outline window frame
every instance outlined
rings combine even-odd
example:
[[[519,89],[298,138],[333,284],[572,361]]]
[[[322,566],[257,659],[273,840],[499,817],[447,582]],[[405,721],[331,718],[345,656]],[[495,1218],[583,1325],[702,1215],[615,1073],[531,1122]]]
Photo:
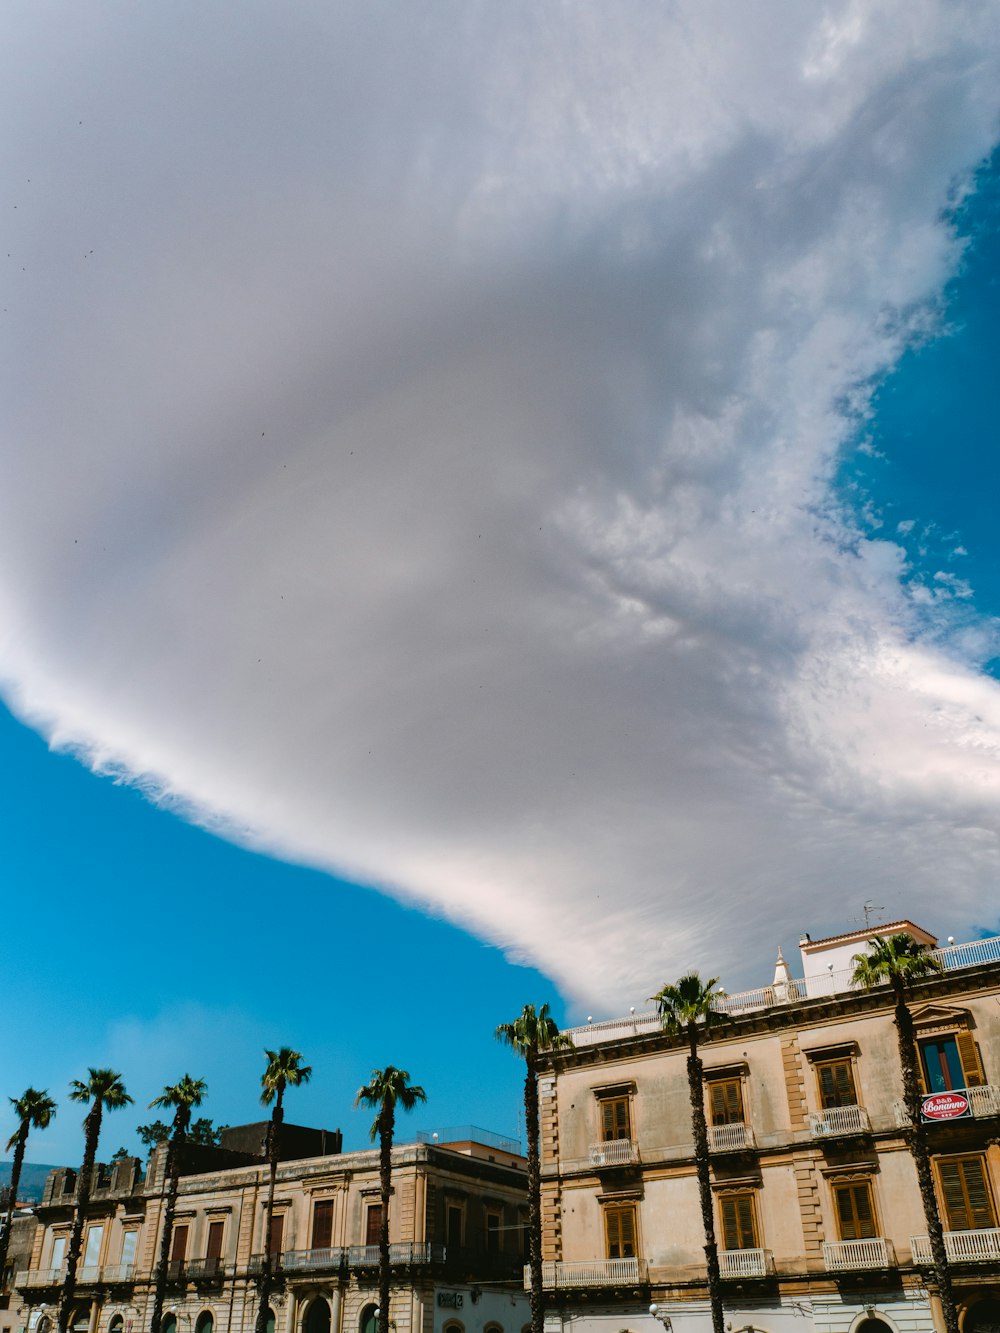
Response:
[[[714,1077],[708,1074],[705,1075],[706,1115],[709,1126],[713,1128],[733,1124],[748,1124],[747,1103],[744,1086],[745,1080],[741,1074],[729,1072]],[[739,1105],[740,1119],[716,1119],[713,1103],[717,1089],[728,1088],[735,1088]]]
[[[988,1230],[997,1228],[997,1205],[986,1151],[934,1157],[933,1162],[936,1191],[945,1229],[950,1231],[971,1230]],[[985,1197],[991,1220],[987,1225],[967,1225],[963,1227],[953,1226],[951,1214],[941,1172],[944,1167],[961,1166],[969,1162],[977,1162],[981,1170]],[[962,1176],[962,1189],[968,1222],[972,1221],[972,1209],[963,1171]]]
[[[760,1188],[745,1187],[720,1191],[717,1195],[717,1207],[720,1232],[724,1242],[719,1248],[728,1251],[755,1250],[762,1248],[761,1241],[760,1218],[756,1197]],[[725,1208],[726,1204],[736,1204],[742,1201],[748,1201],[750,1213],[750,1226],[753,1244],[732,1246],[727,1243]],[[733,1218],[738,1230],[741,1224],[738,1214]]]
[[[606,1260],[636,1258],[640,1254],[639,1231],[639,1212],[636,1199],[612,1200],[602,1203],[602,1218]],[[632,1235],[631,1254],[624,1253],[612,1254],[613,1245],[611,1233],[611,1219],[618,1219],[619,1237],[617,1243],[618,1248],[623,1251],[627,1248],[627,1243],[622,1239],[620,1218],[630,1217]]]
[[[834,1179],[829,1182],[834,1216],[837,1230],[838,1241],[847,1242],[878,1238],[883,1235],[881,1227],[874,1182],[871,1175],[859,1173],[851,1176]],[[863,1189],[867,1198],[870,1221],[872,1229],[870,1236],[859,1234],[849,1236],[844,1234],[845,1227],[839,1197],[842,1191],[853,1191]],[[862,1229],[862,1223],[852,1194],[851,1199],[852,1220],[857,1229]]]
[[[596,1142],[603,1143],[621,1141],[636,1142],[636,1127],[634,1102],[636,1087],[635,1082],[615,1083],[592,1089],[597,1105],[597,1125]],[[614,1107],[621,1107],[623,1114],[625,1132],[616,1132],[614,1124],[615,1116]],[[610,1109],[611,1133],[607,1132],[609,1116]]]
[[[813,1061],[816,1080],[817,1096],[820,1110],[838,1109],[850,1106],[860,1106],[856,1061],[853,1054],[849,1053],[817,1058]],[[847,1101],[840,1099],[838,1095],[827,1102],[823,1084],[823,1071],[833,1069],[839,1066],[847,1069],[853,1100]]]

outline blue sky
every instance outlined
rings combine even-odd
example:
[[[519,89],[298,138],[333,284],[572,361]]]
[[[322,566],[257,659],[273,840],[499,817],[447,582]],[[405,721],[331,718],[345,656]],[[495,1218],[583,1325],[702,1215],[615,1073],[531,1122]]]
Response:
[[[373,6],[306,0],[292,14],[258,0],[140,10],[12,1],[0,18],[0,654],[5,909],[12,1002],[5,1075],[60,1092],[91,1063],[120,1067],[141,1109],[107,1131],[112,1151],[161,1086],[186,1071],[208,1079],[216,1121],[252,1118],[264,1045],[296,1045],[317,1071],[289,1114],[364,1138],[350,1099],[375,1064],[404,1064],[432,1098],[413,1126],[466,1121],[516,1131],[521,1071],[490,1034],[526,1002],[551,999],[560,1020],[623,1011],[692,966],[739,990],[769,976],[775,949],[851,925],[869,898],[945,937],[999,929],[1000,567],[995,536],[1000,31],[989,6],[930,0],[753,0],[676,8],[626,0],[552,13],[530,1]],[[81,1116],[64,1109],[34,1159],[74,1159]]]

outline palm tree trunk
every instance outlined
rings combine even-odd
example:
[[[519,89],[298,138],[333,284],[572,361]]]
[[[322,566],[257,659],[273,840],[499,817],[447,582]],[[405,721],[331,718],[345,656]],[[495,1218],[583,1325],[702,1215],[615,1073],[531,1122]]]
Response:
[[[96,1099],[85,1120],[85,1152],[79,1175],[74,1218],[66,1258],[66,1274],[61,1297],[58,1319],[60,1333],[67,1333],[72,1305],[76,1290],[76,1278],[82,1244],[82,1238],[86,1211],[92,1191],[92,1179],[99,1139],[103,1109],[103,1103]]]
[[[926,1131],[920,1117],[920,1098],[917,1068],[918,1057],[912,1017],[905,1000],[905,994],[900,983],[894,983],[895,1001],[895,1016],[905,1104],[909,1124],[904,1132],[914,1161],[929,1238],[933,1268],[947,1333],[958,1333],[959,1327],[941,1222],[926,1139]]]
[[[379,1300],[378,1333],[389,1333],[390,1275],[389,1210],[391,1188],[391,1156],[394,1133],[394,1115],[391,1108],[384,1108],[379,1117],[380,1167],[380,1186],[381,1208],[379,1246]]]
[[[22,1119],[16,1139],[12,1162],[10,1186],[10,1200],[3,1234],[0,1238],[0,1291],[4,1290],[3,1275],[5,1270],[12,1224],[14,1216],[18,1190],[29,1129],[28,1119]]]
[[[268,1130],[267,1141],[267,1156],[269,1168],[269,1179],[265,1210],[264,1251],[259,1286],[259,1300],[254,1333],[266,1333],[267,1315],[273,1282],[273,1268],[271,1251],[273,1231],[273,1212],[279,1151],[280,1126],[283,1120],[283,1086],[279,1086],[276,1093],[275,1104]]]
[[[708,1284],[713,1333],[724,1333],[724,1319],[721,1280],[710,1181],[710,1160],[707,1125],[704,1104],[703,1065],[698,1055],[696,1022],[688,1023],[689,1056],[687,1063],[697,1175],[704,1234]]]
[[[544,1317],[544,1297],[541,1243],[541,1202],[539,1136],[539,1103],[534,1059],[529,1054],[526,1058],[527,1069],[524,1086],[525,1125],[527,1142],[529,1208],[529,1257],[530,1287],[529,1291],[532,1333],[543,1333]]]
[[[166,1291],[175,1214],[179,1187],[180,1158],[182,1144],[183,1128],[176,1124],[169,1143],[165,1171],[167,1183],[159,1258],[155,1276],[154,1302],[150,1323],[150,1333],[159,1333]]]

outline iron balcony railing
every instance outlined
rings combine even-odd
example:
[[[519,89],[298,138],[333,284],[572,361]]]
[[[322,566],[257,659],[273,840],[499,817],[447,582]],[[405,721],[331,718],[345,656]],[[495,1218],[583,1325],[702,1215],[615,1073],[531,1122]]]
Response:
[[[342,1247],[333,1247],[291,1251],[287,1251],[280,1257],[281,1267],[286,1271],[340,1268],[346,1262],[346,1250]]]
[[[823,1249],[825,1266],[828,1271],[837,1272],[870,1269],[884,1269],[896,1266],[891,1241],[882,1237],[824,1243]]]
[[[944,1240],[947,1259],[954,1263],[980,1263],[1000,1261],[1000,1229],[986,1228],[973,1230],[944,1232]],[[911,1237],[912,1258],[915,1263],[930,1264],[932,1260],[930,1241],[927,1235]]]
[[[183,1261],[180,1276],[184,1279],[197,1282],[220,1280],[225,1276],[226,1270],[225,1262],[220,1258],[204,1258],[206,1259]]]
[[[638,1146],[633,1140],[622,1138],[603,1141],[592,1145],[590,1151],[590,1160],[592,1165],[609,1167],[634,1164],[639,1162],[639,1155]]]
[[[722,1125],[713,1125],[708,1127],[709,1149],[714,1152],[738,1151],[755,1148],[755,1138],[752,1126],[739,1122]]]
[[[859,1105],[826,1108],[809,1112],[809,1124],[810,1134],[815,1138],[836,1137],[870,1133],[870,1123],[867,1110]]]
[[[446,1257],[446,1246],[431,1242],[399,1242],[390,1244],[389,1251],[390,1263],[394,1265],[425,1264],[435,1262],[444,1262]],[[347,1250],[347,1262],[349,1267],[376,1267],[379,1263],[379,1245],[367,1245],[365,1246],[350,1246]]]
[[[543,1263],[543,1287],[548,1290],[588,1287],[616,1287],[642,1285],[648,1281],[646,1261],[637,1257],[566,1262],[560,1261],[547,1261]],[[524,1290],[530,1290],[530,1266],[524,1265]]]
[[[101,1280],[106,1283],[127,1283],[133,1281],[135,1272],[135,1264],[117,1264],[115,1265],[105,1265],[101,1271]]]
[[[738,1279],[768,1276],[773,1270],[773,1260],[770,1250],[749,1248],[734,1250],[720,1250],[718,1254],[720,1269],[720,1276],[724,1279]]]

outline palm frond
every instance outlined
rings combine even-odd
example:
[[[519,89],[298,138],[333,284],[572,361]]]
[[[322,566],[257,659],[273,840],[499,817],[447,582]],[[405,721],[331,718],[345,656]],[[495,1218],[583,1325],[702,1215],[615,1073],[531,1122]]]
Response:
[[[309,1081],[312,1073],[312,1068],[301,1063],[303,1055],[289,1047],[281,1047],[277,1051],[266,1049],[267,1065],[264,1073],[261,1077],[262,1090],[260,1099],[263,1105],[269,1105],[274,1099],[278,1092],[286,1087],[295,1087]]]
[[[715,1013],[714,1004],[720,994],[716,989],[718,977],[703,982],[696,971],[681,977],[675,984],[668,984],[650,998],[657,1006],[661,1024],[667,1032],[677,1033],[693,1022],[710,1022]]]
[[[869,942],[869,952],[853,956],[854,967],[852,979],[855,984],[864,988],[899,983],[905,986],[921,977],[944,970],[939,960],[933,957],[925,946],[903,931],[890,936],[873,938]]]

